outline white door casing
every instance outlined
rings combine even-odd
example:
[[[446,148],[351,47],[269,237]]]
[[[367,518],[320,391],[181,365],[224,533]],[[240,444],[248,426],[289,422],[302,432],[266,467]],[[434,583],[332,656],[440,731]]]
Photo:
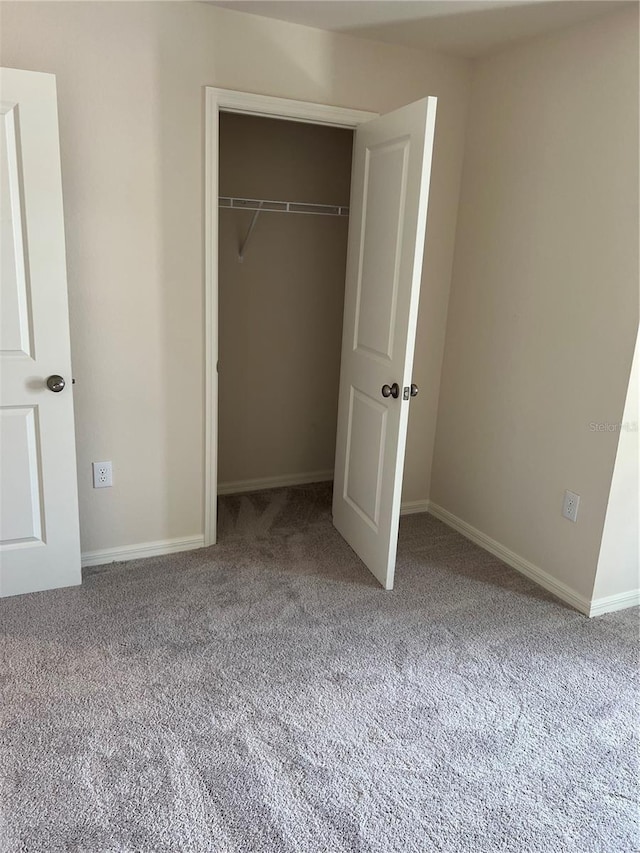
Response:
[[[219,156],[219,113],[223,111],[353,129],[378,116],[373,112],[211,87],[207,87],[205,105],[205,134],[205,313],[204,328],[205,346],[204,457],[204,545],[216,544],[217,518],[218,390],[217,361],[218,353],[218,184]]]
[[[0,212],[1,228],[0,259],[0,595],[5,596],[81,583],[77,486],[62,193],[55,75],[2,68],[0,72]],[[52,392],[47,386],[47,377],[59,373],[67,383],[61,392]]]
[[[334,525],[385,588],[392,589],[394,577],[412,368],[423,257],[437,98],[429,97],[359,126],[355,133],[350,214],[333,505]],[[382,385],[399,385],[399,398],[382,396]]]

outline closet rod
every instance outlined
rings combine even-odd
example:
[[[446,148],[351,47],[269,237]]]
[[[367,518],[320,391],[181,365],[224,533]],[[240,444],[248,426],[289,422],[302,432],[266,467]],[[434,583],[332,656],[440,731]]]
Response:
[[[300,213],[310,215],[341,216],[349,217],[349,207],[338,205],[308,204],[296,202],[248,199],[228,197],[219,197],[219,208],[254,210],[254,214],[245,237],[239,248],[238,261],[243,262],[246,248],[257,222],[260,212],[266,212]]]

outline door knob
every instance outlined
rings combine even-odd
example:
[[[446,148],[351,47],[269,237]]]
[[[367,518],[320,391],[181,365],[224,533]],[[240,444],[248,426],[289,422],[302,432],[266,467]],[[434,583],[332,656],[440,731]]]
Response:
[[[400,390],[398,384],[394,382],[390,387],[388,384],[383,385],[381,391],[383,397],[387,398],[391,396],[395,399],[399,397]]]
[[[46,382],[47,386],[51,391],[55,393],[60,392],[64,389],[66,383],[63,377],[59,375],[53,375],[49,376]]]
[[[412,383],[410,387],[410,395],[411,397],[415,397],[419,394],[419,389],[417,385],[413,383]]]

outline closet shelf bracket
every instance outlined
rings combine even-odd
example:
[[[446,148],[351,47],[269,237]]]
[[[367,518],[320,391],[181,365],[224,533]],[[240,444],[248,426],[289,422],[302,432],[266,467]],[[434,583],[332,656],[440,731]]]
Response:
[[[243,263],[244,259],[244,255],[246,248],[256,224],[261,211],[259,207],[258,209],[255,209],[250,225],[244,240],[241,244],[239,249],[238,262]]]

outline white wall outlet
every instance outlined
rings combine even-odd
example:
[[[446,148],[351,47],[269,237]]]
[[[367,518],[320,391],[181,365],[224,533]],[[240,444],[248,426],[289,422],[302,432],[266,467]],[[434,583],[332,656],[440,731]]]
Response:
[[[579,495],[568,490],[565,493],[563,502],[562,515],[569,520],[573,522],[577,522],[577,518],[580,499]]]
[[[93,488],[101,488],[110,487],[113,485],[112,476],[112,461],[104,461],[100,462],[92,462],[93,478]]]

